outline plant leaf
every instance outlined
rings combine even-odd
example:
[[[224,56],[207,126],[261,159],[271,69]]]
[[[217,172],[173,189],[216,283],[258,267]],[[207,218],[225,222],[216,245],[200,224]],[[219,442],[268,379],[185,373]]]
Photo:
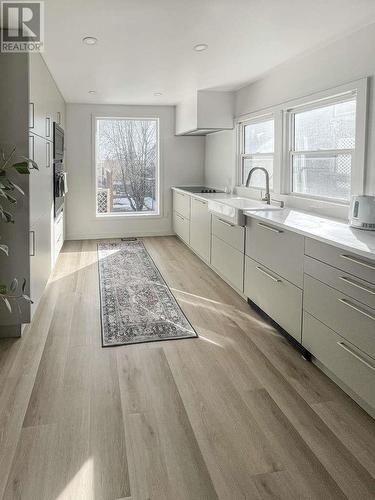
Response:
[[[22,294],[24,294],[26,287],[27,281],[24,277],[21,289],[22,290]]]
[[[18,173],[23,174],[30,174],[29,165],[28,167],[28,162],[24,161],[26,162],[19,162],[12,165],[12,167],[16,169]]]
[[[21,187],[14,183],[8,179],[7,178],[8,183],[11,188],[16,190],[22,194],[22,195],[26,195],[25,194]]]
[[[5,195],[5,196],[8,201],[13,204],[16,204],[17,203],[17,199],[12,196],[8,194]]]
[[[9,255],[9,249],[7,245],[1,244],[0,245],[0,251],[4,252],[8,257]]]
[[[7,294],[7,285],[3,284],[0,284],[0,295],[3,295]]]
[[[5,210],[1,207],[0,208],[0,215],[4,222],[9,223],[14,223],[14,219],[11,213]]]
[[[18,282],[17,278],[14,278],[11,283],[9,288],[11,293],[17,292],[16,291],[18,287]]]
[[[31,163],[32,167],[37,170],[39,170],[38,164],[33,160],[27,157],[23,156],[20,157],[24,159],[29,163]]]
[[[9,312],[12,312],[12,310],[9,300],[5,297],[1,295],[0,296],[1,298],[5,304]]]
[[[31,298],[27,295],[26,294],[22,294],[22,297],[28,302],[32,304],[33,304],[33,302]]]

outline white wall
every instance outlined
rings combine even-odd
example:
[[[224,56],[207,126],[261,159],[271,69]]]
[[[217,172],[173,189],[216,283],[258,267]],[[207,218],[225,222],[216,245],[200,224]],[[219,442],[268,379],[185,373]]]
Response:
[[[235,184],[235,134],[234,130],[227,130],[211,134],[206,136],[205,163],[205,185],[216,188],[223,189],[227,186],[233,187]]]
[[[172,203],[171,186],[195,184],[202,184],[204,177],[204,137],[175,137],[175,108],[171,106],[139,106],[67,104],[66,136],[68,183],[69,189],[66,206],[67,222],[67,239],[78,239],[129,236],[164,235],[172,233],[171,205]],[[93,179],[94,173],[92,139],[92,114],[101,116],[160,117],[160,166],[162,170],[161,195],[163,199],[163,210],[160,218],[135,217],[95,218],[95,196],[93,188]]]
[[[305,96],[315,92],[337,86],[363,77],[370,76],[370,88],[368,104],[369,110],[367,132],[368,130],[366,173],[366,192],[373,195],[375,191],[375,106],[373,90],[375,71],[375,58],[374,54],[375,40],[375,23],[361,30],[318,50],[310,52],[283,64],[257,81],[237,91],[235,98],[235,113],[236,117],[288,101],[294,98]],[[229,151],[231,140],[229,135],[214,134],[207,140],[205,172],[211,183],[215,184],[215,177],[213,168],[212,159],[219,156],[219,151]],[[220,181],[227,174],[227,163],[216,162],[222,172],[217,171],[217,177]],[[235,163],[233,163],[233,175],[235,175]]]

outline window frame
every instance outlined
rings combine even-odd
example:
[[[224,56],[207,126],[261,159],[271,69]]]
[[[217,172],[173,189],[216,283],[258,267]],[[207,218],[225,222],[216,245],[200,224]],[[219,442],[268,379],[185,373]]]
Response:
[[[274,113],[270,113],[262,114],[247,118],[242,121],[239,121],[239,149],[240,153],[237,177],[242,187],[246,187],[246,179],[244,179],[244,163],[246,159],[268,158],[272,157],[273,163],[273,170],[272,174],[273,178],[273,187],[269,191],[274,192],[274,176],[275,158],[276,126]],[[273,153],[245,153],[245,127],[252,124],[265,122],[273,120],[274,143]],[[258,186],[251,186],[251,189],[258,191],[262,191],[266,188]]]
[[[284,201],[289,207],[304,210],[315,210],[320,213],[346,219],[349,202],[336,199],[329,199],[290,192],[291,172],[289,161],[289,141],[290,133],[288,115],[288,111],[298,107],[307,106],[316,107],[319,101],[326,103],[331,99],[339,98],[354,91],[357,93],[355,149],[353,155],[353,159],[351,183],[351,194],[363,194],[365,190],[366,155],[367,122],[368,76],[354,81],[285,101],[281,103],[259,109],[251,113],[242,114],[236,118],[236,178],[237,192],[241,195],[259,197],[259,190],[262,197],[264,190],[246,188],[242,183],[242,155],[241,133],[243,123],[258,118],[274,115],[275,133],[275,145],[273,169],[273,200]]]
[[[142,114],[130,116],[128,114],[124,115],[101,115],[92,114],[92,162],[93,166],[92,171],[92,203],[94,211],[95,219],[109,219],[113,220],[127,218],[137,218],[158,219],[162,218],[163,210],[163,200],[161,194],[162,177],[161,160],[160,122],[160,117],[156,116],[143,116]],[[98,120],[112,120],[151,120],[156,122],[156,138],[157,144],[156,167],[156,174],[155,178],[156,182],[155,191],[157,210],[141,212],[123,212],[101,213],[97,213],[97,128]]]
[[[341,204],[349,204],[352,193],[352,187],[354,183],[354,175],[355,154],[357,147],[357,123],[356,123],[355,142],[355,147],[348,149],[328,149],[301,151],[295,149],[295,118],[296,114],[321,108],[355,99],[357,105],[358,99],[357,91],[353,90],[346,93],[311,102],[307,104],[302,104],[286,110],[287,130],[288,150],[288,160],[285,166],[285,174],[288,180],[286,188],[286,192],[292,196],[309,199],[313,199],[326,201]],[[346,154],[351,156],[351,187],[349,196],[349,200],[336,197],[328,197],[310,194],[302,193],[293,190],[293,158],[302,155],[315,158],[320,157],[333,157],[340,154]],[[356,107],[356,122],[357,122],[357,106]]]

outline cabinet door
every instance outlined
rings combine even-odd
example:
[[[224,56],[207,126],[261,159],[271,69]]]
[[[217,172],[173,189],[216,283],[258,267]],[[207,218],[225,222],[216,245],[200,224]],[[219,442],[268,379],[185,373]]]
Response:
[[[248,256],[272,270],[289,281],[302,288],[303,282],[304,237],[291,231],[282,229],[265,222],[249,218],[246,229],[246,253]]]
[[[36,135],[30,134],[29,141],[30,157],[38,163],[39,170],[33,170],[30,175],[30,191],[29,195],[30,221],[32,223],[41,217],[41,215],[47,213],[51,214],[53,209],[53,179],[52,156],[52,143]]]
[[[210,255],[211,220],[211,216],[208,210],[208,205],[206,201],[192,198],[191,203],[190,235],[190,245],[204,260],[209,261]]]
[[[37,307],[46,285],[51,271],[51,218],[49,214],[43,214],[41,217],[30,224],[30,291],[31,297],[34,303],[31,308],[31,314],[33,315]]]
[[[178,213],[177,212],[173,212],[173,227],[175,232],[185,243],[189,244],[190,238],[190,221]]]
[[[183,193],[177,191],[173,191],[173,210],[184,217],[185,218],[190,220],[190,198],[191,198],[189,194]]]
[[[301,342],[302,304],[302,290],[292,284],[261,264],[246,256],[245,261],[245,269],[244,292],[247,297],[251,300],[299,342]]]
[[[215,236],[212,236],[212,243],[211,264],[215,270],[235,288],[241,292],[243,291],[244,267],[244,254],[234,248]]]

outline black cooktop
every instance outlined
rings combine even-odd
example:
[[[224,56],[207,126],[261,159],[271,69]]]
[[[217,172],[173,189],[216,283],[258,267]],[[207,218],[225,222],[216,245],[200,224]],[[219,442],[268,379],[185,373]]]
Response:
[[[178,188],[192,193],[222,193],[223,191],[219,189],[212,188],[205,186],[182,186]]]

